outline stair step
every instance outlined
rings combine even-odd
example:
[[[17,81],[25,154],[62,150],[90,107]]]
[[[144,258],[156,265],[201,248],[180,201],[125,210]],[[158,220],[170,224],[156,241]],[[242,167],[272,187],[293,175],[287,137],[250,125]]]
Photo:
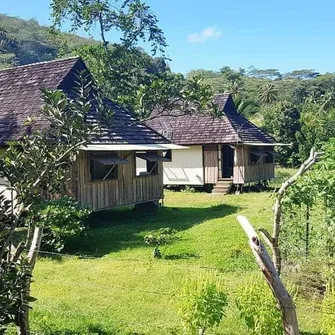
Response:
[[[230,189],[232,185],[232,180],[219,180],[214,186],[213,184],[212,194],[228,194]]]

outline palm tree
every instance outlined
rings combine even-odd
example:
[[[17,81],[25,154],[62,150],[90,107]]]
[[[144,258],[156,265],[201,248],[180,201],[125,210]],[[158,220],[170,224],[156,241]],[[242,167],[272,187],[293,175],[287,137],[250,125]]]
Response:
[[[266,104],[270,104],[276,101],[277,101],[277,95],[278,93],[276,89],[274,84],[270,83],[268,83],[260,87],[260,91],[258,95],[259,98],[261,102]]]
[[[244,97],[237,97],[234,102],[237,110],[239,114],[241,114],[248,118],[253,115],[259,112],[259,108],[260,108],[259,104],[252,100]]]
[[[240,98],[235,99],[235,105],[238,113],[241,114],[251,121],[251,122],[257,126],[261,127],[263,125],[264,121],[264,117],[261,111],[260,112],[260,107],[258,103],[250,99],[246,98],[238,97]]]
[[[229,86],[229,90],[228,90],[232,95],[233,97],[238,96],[241,92],[243,88],[243,83],[240,81],[232,81]]]

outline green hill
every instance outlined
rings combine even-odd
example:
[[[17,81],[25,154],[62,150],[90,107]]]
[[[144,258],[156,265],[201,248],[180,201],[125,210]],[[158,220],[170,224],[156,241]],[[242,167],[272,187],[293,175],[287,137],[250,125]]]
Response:
[[[65,33],[53,34],[49,27],[40,25],[35,19],[25,20],[18,18],[0,14],[0,68],[12,67],[16,65],[23,65],[41,61],[46,61],[54,59],[61,56],[71,55],[75,47],[85,44],[91,44],[96,42],[92,39],[86,39],[73,34]]]

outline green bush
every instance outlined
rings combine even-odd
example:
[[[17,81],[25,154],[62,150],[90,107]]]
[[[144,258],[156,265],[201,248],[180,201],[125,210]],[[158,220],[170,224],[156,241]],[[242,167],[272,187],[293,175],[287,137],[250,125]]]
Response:
[[[283,335],[283,330],[281,318],[281,311],[276,307],[277,303],[273,295],[264,278],[255,275],[247,279],[238,289],[236,303],[240,313],[240,318],[244,321],[250,332],[250,334],[257,335],[263,334],[272,335]]]
[[[328,284],[326,288],[326,290],[324,298],[322,305],[323,325],[324,330],[326,334],[331,335],[335,335],[335,280],[331,279]]]
[[[228,300],[223,279],[218,274],[211,272],[200,272],[195,277],[187,279],[181,291],[179,311],[183,322],[185,332],[191,334],[204,334],[206,331],[218,326],[225,315],[225,307],[228,306]]]
[[[158,230],[157,231],[148,233],[144,238],[145,243],[149,245],[153,245],[154,246],[153,255],[155,258],[161,258],[162,254],[159,248],[160,246],[165,245],[171,243],[177,239],[176,235],[175,235],[177,231],[175,229],[169,228],[162,228]]]
[[[61,251],[64,247],[64,238],[78,234],[84,230],[84,220],[86,220],[91,212],[89,209],[80,207],[75,199],[68,197],[59,198],[61,199],[45,201],[40,207],[35,210],[30,218],[34,220],[38,225],[42,225],[44,227],[44,231],[42,243],[42,249],[50,251]]]

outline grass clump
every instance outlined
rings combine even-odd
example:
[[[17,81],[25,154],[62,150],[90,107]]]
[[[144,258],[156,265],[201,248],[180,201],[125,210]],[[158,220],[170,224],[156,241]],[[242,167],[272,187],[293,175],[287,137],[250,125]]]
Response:
[[[239,312],[240,317],[244,322],[252,335],[266,334],[271,335],[279,335],[283,334],[283,329],[281,319],[281,311],[277,308],[275,299],[270,289],[263,278],[259,275],[252,275],[239,287],[237,294],[236,302]]]
[[[327,285],[324,299],[322,305],[323,323],[324,331],[329,335],[335,335],[335,281],[333,277],[332,279],[330,279]]]
[[[213,272],[199,272],[194,276],[186,280],[181,291],[180,300],[180,307],[179,311],[184,325],[184,329],[186,333],[194,335],[201,335],[219,325],[226,314],[225,309],[228,305],[228,298],[225,285],[221,276]]]

